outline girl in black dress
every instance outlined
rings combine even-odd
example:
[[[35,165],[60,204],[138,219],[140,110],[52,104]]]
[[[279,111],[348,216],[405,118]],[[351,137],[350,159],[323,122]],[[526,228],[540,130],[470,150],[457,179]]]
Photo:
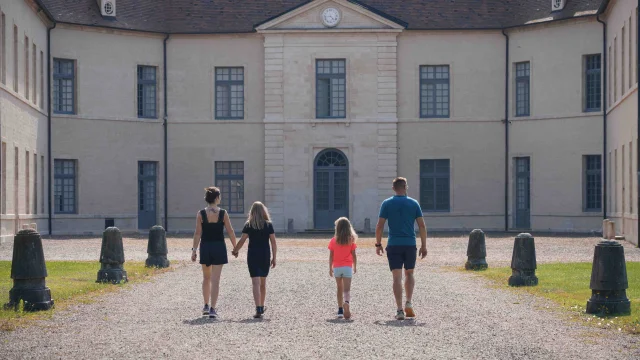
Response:
[[[192,250],[192,261],[195,262],[197,258],[197,249],[200,244],[200,264],[202,264],[203,275],[202,290],[205,305],[202,311],[203,316],[207,316],[214,319],[218,317],[216,306],[219,293],[219,286],[221,273],[223,265],[228,263],[227,251],[225,243],[224,232],[225,227],[233,246],[236,247],[236,240],[234,231],[226,211],[218,207],[220,200],[220,190],[216,187],[210,187],[205,189],[205,200],[209,206],[198,212]],[[209,298],[211,302],[209,306]]]
[[[249,238],[247,261],[250,275],[252,279],[253,292],[256,309],[255,318],[261,318],[266,308],[264,305],[266,294],[266,279],[269,273],[270,268],[275,268],[276,264],[277,245],[273,227],[267,208],[260,202],[255,202],[252,206],[247,220],[242,231],[242,236],[237,245],[232,252],[234,256],[238,257],[238,252],[243,246],[247,238]],[[271,258],[271,251],[270,246],[273,250],[273,255]]]

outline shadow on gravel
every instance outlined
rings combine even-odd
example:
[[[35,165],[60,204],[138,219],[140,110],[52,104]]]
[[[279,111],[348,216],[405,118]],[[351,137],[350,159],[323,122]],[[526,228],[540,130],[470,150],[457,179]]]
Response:
[[[183,323],[189,325],[204,325],[212,323],[219,322],[219,320],[215,319],[210,319],[206,317],[201,317],[191,320],[184,320]]]
[[[352,320],[354,319],[345,320],[347,319],[332,318],[334,319],[330,319],[326,320],[326,322],[336,324],[347,324],[355,322]]]
[[[269,322],[272,320],[263,318],[261,319],[257,319],[251,318],[238,321],[237,320],[221,319],[212,319],[204,317],[200,317],[202,318],[198,318],[191,320],[183,320],[183,324],[190,325],[204,325],[218,323],[238,323],[245,324],[258,323]]]
[[[426,326],[426,323],[418,323],[417,321],[413,320],[405,320],[403,321],[399,320],[395,320],[381,321],[379,320],[374,322],[374,324],[382,326],[399,327],[421,327]]]

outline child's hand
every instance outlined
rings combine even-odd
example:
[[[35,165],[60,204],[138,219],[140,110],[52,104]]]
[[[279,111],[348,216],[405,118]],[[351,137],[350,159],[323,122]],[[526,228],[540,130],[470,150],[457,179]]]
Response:
[[[271,267],[272,269],[276,267],[276,260],[274,257],[271,262]]]
[[[334,273],[333,275],[333,269],[330,269],[329,273],[331,278],[332,276],[333,278]]]
[[[239,254],[239,252],[235,250],[234,250],[231,252],[234,257],[237,258]]]
[[[353,273],[356,274],[357,273],[357,269],[355,265],[353,268]]]

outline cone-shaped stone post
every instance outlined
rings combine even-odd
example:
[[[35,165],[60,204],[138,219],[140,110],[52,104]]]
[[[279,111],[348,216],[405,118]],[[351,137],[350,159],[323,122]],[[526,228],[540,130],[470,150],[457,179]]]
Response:
[[[114,227],[108,227],[103,233],[101,252],[100,258],[101,268],[98,273],[97,282],[107,282],[114,283],[127,282],[127,274],[123,267],[125,261],[124,254],[122,236],[118,228]]]
[[[520,233],[515,239],[511,263],[512,275],[509,279],[508,284],[511,286],[534,286],[538,285],[538,279],[535,273],[537,267],[534,238],[529,233]]]
[[[47,273],[41,238],[39,233],[32,229],[20,230],[15,236],[11,269],[11,277],[13,280],[13,287],[10,291],[10,301],[5,307],[13,307],[17,309],[21,300],[24,302],[24,310],[29,311],[50,310],[54,304],[51,295],[50,289],[46,286],[45,280]]]
[[[595,246],[590,286],[592,290],[592,297],[587,303],[586,312],[590,314],[617,315],[621,315],[630,314],[630,302],[626,295],[626,290],[628,287],[628,283],[624,253],[624,247],[619,243],[615,241],[604,240]]]
[[[468,245],[467,252],[468,259],[465,265],[465,269],[470,270],[480,270],[487,269],[488,265],[486,261],[486,252],[485,235],[483,231],[479,229],[475,229],[470,233]]]
[[[148,253],[148,257],[145,263],[147,267],[157,267],[164,268],[169,267],[170,263],[167,258],[168,250],[167,248],[166,233],[162,226],[153,226],[150,230],[149,235],[147,253]]]

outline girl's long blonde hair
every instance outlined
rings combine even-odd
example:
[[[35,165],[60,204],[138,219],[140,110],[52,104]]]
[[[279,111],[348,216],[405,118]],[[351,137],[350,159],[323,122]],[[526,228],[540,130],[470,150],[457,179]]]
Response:
[[[341,217],[335,221],[335,235],[336,243],[342,245],[349,245],[356,241],[357,235],[350,222],[347,217]]]
[[[262,203],[257,201],[252,204],[249,214],[247,222],[248,222],[250,227],[254,229],[263,229],[268,221],[270,223],[270,216],[267,207]]]

